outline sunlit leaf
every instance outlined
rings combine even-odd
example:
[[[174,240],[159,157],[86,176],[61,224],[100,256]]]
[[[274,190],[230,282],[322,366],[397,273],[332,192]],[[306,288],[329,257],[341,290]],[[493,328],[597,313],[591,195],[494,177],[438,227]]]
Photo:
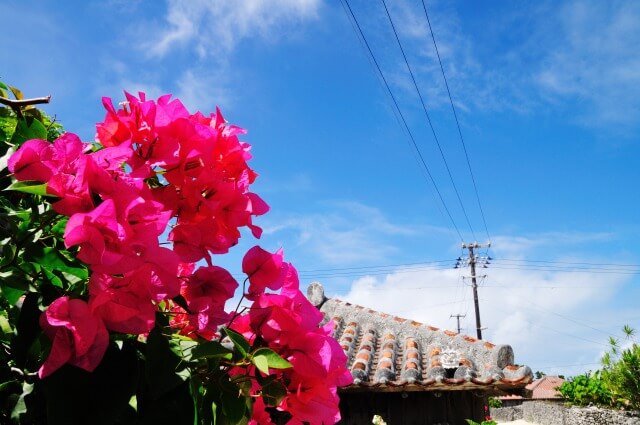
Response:
[[[222,330],[230,340],[231,340],[239,354],[244,358],[246,358],[249,351],[250,350],[250,346],[246,339],[240,334],[230,329],[226,328]]]
[[[5,190],[15,191],[32,194],[43,196],[54,196],[46,193],[46,184],[44,183],[33,181],[16,181],[6,188]]]
[[[24,95],[23,95],[22,91],[15,87],[11,86],[9,86],[9,89],[14,95],[17,100],[21,100],[24,99]]]
[[[265,374],[269,374],[269,366],[268,361],[266,356],[262,355],[254,355],[252,358],[252,362],[258,369],[259,370]]]
[[[17,121],[16,128],[11,140],[10,143],[14,145],[20,145],[26,141],[32,139],[40,139],[47,140],[47,129],[40,121],[32,117],[28,116]]]
[[[292,364],[283,358],[274,351],[268,348],[259,348],[254,352],[253,357],[264,358],[267,362],[269,368],[280,369],[284,369],[291,368]]]
[[[11,418],[15,421],[19,420],[20,416],[27,413],[27,408],[25,398],[27,396],[33,392],[34,385],[24,382],[23,385],[23,391],[13,409],[11,414]]]

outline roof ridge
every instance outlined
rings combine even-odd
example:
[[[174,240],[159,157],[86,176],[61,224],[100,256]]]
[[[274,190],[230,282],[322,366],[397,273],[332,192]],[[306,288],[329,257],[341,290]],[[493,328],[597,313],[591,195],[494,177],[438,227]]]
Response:
[[[333,301],[346,306],[352,306],[359,310],[365,310],[369,314],[379,314],[385,319],[389,318],[390,320],[394,320],[400,323],[409,322],[415,327],[423,326],[432,331],[440,331],[451,337],[460,336],[468,342],[473,343],[478,341],[478,339],[472,336],[456,332],[448,329],[444,329],[428,324],[409,319],[380,311],[347,301],[342,300],[338,298],[327,298],[326,301]],[[491,342],[483,339],[482,341],[489,344],[496,345]]]

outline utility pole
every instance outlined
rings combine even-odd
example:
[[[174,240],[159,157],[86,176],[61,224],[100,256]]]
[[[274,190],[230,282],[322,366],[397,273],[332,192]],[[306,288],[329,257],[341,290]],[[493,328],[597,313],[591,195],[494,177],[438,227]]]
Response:
[[[454,314],[450,315],[450,319],[451,318],[455,317],[457,320],[457,331],[459,335],[461,331],[460,322],[460,318],[464,318],[466,317],[466,313],[465,315],[457,314],[453,315]]]
[[[464,243],[462,244],[462,248],[468,250],[469,256],[466,262],[470,267],[475,309],[476,327],[478,339],[482,339],[482,330],[480,316],[479,304],[477,291],[476,264],[486,267],[490,258],[486,257],[478,257],[473,250],[481,248],[489,248],[491,245],[490,241],[486,244],[480,244],[475,242],[470,244]],[[462,265],[462,258],[459,258],[456,268]]]

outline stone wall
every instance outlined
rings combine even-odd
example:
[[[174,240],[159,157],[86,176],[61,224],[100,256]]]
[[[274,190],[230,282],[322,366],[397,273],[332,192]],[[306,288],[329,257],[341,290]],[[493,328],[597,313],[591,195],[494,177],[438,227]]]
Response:
[[[565,421],[564,414],[566,410],[565,406],[561,403],[553,402],[528,401],[523,403],[523,419],[527,421],[543,425],[568,425]]]
[[[518,406],[509,406],[498,408],[491,408],[490,412],[491,416],[494,420],[503,421],[513,421],[523,418],[523,409],[522,404]]]
[[[606,409],[602,409],[594,407],[582,408],[572,407],[565,410],[565,425],[571,425],[575,424],[578,425],[640,425],[640,412],[633,412],[615,411]]]
[[[491,416],[498,421],[511,421],[519,419],[523,419],[534,424],[543,425],[640,425],[640,412],[628,412],[597,408],[598,407],[584,407],[566,406],[560,402],[538,401],[524,401],[520,407],[491,408]]]

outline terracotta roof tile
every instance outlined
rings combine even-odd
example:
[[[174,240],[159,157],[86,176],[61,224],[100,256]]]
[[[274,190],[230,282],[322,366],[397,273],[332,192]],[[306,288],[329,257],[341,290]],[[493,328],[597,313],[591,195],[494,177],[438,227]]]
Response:
[[[354,384],[346,389],[364,387],[377,391],[389,391],[397,387],[410,386],[414,389],[431,390],[487,389],[498,388],[506,390],[520,388],[531,382],[532,374],[529,367],[514,365],[513,351],[509,345],[496,345],[450,331],[442,331],[437,328],[338,300],[325,298],[320,307],[327,321],[332,317],[334,321],[334,336],[348,357],[348,367],[354,378]]]
[[[560,393],[555,389],[558,387],[565,381],[564,379],[556,376],[545,376],[533,382],[526,386],[526,389],[531,391],[531,398],[536,399],[546,399],[561,398]]]

